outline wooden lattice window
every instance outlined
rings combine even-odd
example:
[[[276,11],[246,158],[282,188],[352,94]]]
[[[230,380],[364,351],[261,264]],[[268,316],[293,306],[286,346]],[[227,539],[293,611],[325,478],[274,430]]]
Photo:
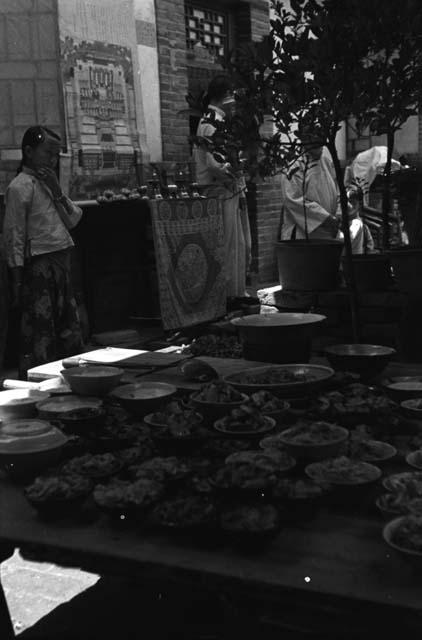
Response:
[[[221,56],[225,55],[227,51],[228,31],[228,15],[224,12],[213,10],[193,4],[189,2],[185,2],[186,45],[188,50],[193,50],[197,47],[202,47],[206,49],[215,56]]]

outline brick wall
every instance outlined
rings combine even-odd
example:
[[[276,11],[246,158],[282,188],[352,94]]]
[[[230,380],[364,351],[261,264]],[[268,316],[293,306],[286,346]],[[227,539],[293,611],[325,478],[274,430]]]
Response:
[[[254,4],[250,6],[251,35],[253,41],[260,41],[264,36],[268,35],[270,27],[269,20],[269,2],[266,0],[261,0],[260,4]]]
[[[257,212],[257,239],[258,269],[259,282],[273,282],[278,279],[278,275],[275,248],[275,244],[279,237],[281,207],[280,184],[280,176],[259,183],[257,186],[256,198],[257,202],[256,208]]]
[[[157,40],[158,40],[163,150],[163,164],[172,172],[171,163],[180,163],[184,165],[189,161],[190,152],[188,143],[189,129],[189,119],[187,115],[179,116],[177,112],[186,108],[185,96],[188,91],[188,67],[198,66],[196,73],[201,72],[201,65],[195,63],[190,53],[187,57],[185,39],[184,0],[156,0]],[[252,234],[252,270],[261,284],[277,280],[277,273],[274,244],[277,239],[280,221],[280,196],[279,179],[264,181],[249,185],[248,202]],[[267,0],[254,0],[254,2],[240,1],[229,6],[233,13],[234,40],[236,44],[260,40],[269,33],[269,5]],[[213,2],[204,0],[198,4],[213,8]],[[190,70],[192,89],[195,84],[192,79],[194,75],[192,68]],[[213,73],[218,73],[219,67],[214,64]]]
[[[177,113],[187,107],[185,96],[188,91],[188,83],[186,58],[184,0],[157,0],[156,5],[157,36],[159,64],[161,110],[163,156],[164,161],[186,162],[189,155],[189,148],[188,144],[189,130],[188,118]]]
[[[263,283],[278,281],[277,265],[274,245],[279,236],[281,203],[280,188],[280,176],[273,178],[268,178],[264,181],[257,181],[255,189],[255,219],[251,218],[251,225],[254,229],[254,236],[253,253],[254,259],[252,268],[258,275],[258,282]],[[253,41],[259,41],[268,34],[270,29],[269,16],[269,3],[265,0],[261,0],[260,4],[254,3],[249,5],[250,37]],[[270,133],[269,129],[266,133]]]

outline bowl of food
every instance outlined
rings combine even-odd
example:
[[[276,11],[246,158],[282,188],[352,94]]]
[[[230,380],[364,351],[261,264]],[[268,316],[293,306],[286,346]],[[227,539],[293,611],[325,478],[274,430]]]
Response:
[[[409,505],[411,501],[406,492],[395,493],[389,492],[381,495],[376,499],[375,504],[379,512],[385,520],[390,520],[402,515],[409,514]]]
[[[262,414],[273,418],[278,426],[282,426],[284,422],[287,422],[289,418],[290,403],[276,396],[270,392],[265,390],[261,390],[251,394],[248,404],[254,408],[259,410]]]
[[[382,484],[387,491],[399,493],[404,492],[411,497],[422,497],[422,471],[409,471],[392,474],[383,479]]]
[[[268,365],[246,369],[241,372],[230,374],[222,378],[225,382],[243,393],[250,395],[261,390],[265,390],[280,398],[291,398],[314,393],[325,386],[334,374],[334,370],[326,366],[306,364],[286,364],[284,365]]]
[[[124,465],[121,459],[116,455],[110,452],[100,454],[92,454],[88,453],[72,459],[65,464],[62,469],[63,473],[76,474],[88,477],[92,479],[106,478],[115,475],[122,469]]]
[[[105,512],[110,518],[117,521],[126,523],[130,521],[144,518],[147,509],[156,503],[165,494],[165,489],[163,484],[151,479],[142,478],[133,482],[125,480],[114,479],[105,485],[100,484],[96,486],[93,493],[94,501],[101,511]]]
[[[154,429],[151,435],[152,439],[160,453],[169,455],[186,454],[195,450],[209,437],[209,430],[201,426],[199,422],[193,423],[186,422],[182,423],[176,420],[174,422],[170,421],[166,426]]]
[[[90,479],[76,474],[67,474],[65,475],[48,475],[37,477],[30,485],[25,488],[25,496],[28,501],[38,512],[40,516],[50,519],[55,519],[63,517],[74,517],[81,509],[87,498],[92,491],[93,485]]]
[[[384,421],[397,409],[396,403],[388,397],[367,385],[359,383],[352,383],[339,390],[329,391],[318,397],[316,402],[315,411],[326,420],[335,422],[347,427],[355,426],[361,424],[371,424],[375,422]]]
[[[400,405],[403,412],[407,417],[418,420],[422,420],[422,398],[411,398],[401,402]]]
[[[294,520],[312,517],[325,503],[330,491],[329,485],[315,482],[309,478],[305,478],[285,477],[278,480],[277,484],[273,487],[272,494],[273,500],[285,507],[285,517]]]
[[[418,470],[422,471],[422,450],[418,450],[411,452],[407,455],[405,459],[407,463],[408,464],[412,467]]]
[[[174,456],[155,456],[155,457],[130,467],[129,470],[130,477],[135,480],[145,478],[155,480],[166,485],[170,484],[174,486],[183,481],[192,474],[190,468],[186,462],[185,458]]]
[[[214,429],[220,433],[232,437],[260,437],[264,434],[274,430],[276,423],[274,419],[268,416],[262,414],[258,411],[246,405],[241,405],[240,407],[232,410],[230,414],[214,422]]]
[[[336,458],[332,458],[312,463],[306,466],[305,471],[306,475],[316,482],[321,482],[343,489],[349,487],[366,489],[367,485],[376,481],[381,477],[382,473],[378,467],[369,463],[358,460],[351,459],[346,456],[340,456]]]
[[[225,468],[230,469],[232,476],[232,485],[244,489],[263,489],[274,485],[280,476],[292,470],[296,466],[296,461],[286,452],[275,450],[265,449],[267,450],[253,450],[237,452],[230,454],[225,461]]]
[[[422,567],[422,516],[416,516],[411,514],[402,516],[390,521],[384,526],[382,535],[384,540],[390,548],[397,552],[402,558],[407,560],[415,567]]]
[[[348,371],[359,374],[362,379],[369,379],[373,378],[382,372],[397,352],[395,349],[381,345],[365,344],[337,344],[325,347],[325,353],[328,360],[334,369],[344,371]]]
[[[281,433],[269,434],[271,435],[266,436],[259,441],[259,447],[262,449],[275,449],[281,451],[286,451],[286,446],[285,448],[284,442],[281,441],[280,437]]]
[[[210,527],[214,527],[216,520],[216,507],[208,495],[180,495],[170,496],[156,505],[148,516],[148,522],[152,527],[157,527],[174,532],[188,533],[190,536],[193,532],[201,533],[205,531]]]
[[[0,391],[0,420],[6,421],[16,419],[28,419],[36,417],[37,413],[36,403],[49,397],[49,393],[31,389],[9,389]]]
[[[229,542],[239,547],[254,550],[258,550],[275,538],[279,532],[281,527],[281,520],[279,510],[274,506],[268,503],[258,502],[256,503],[240,504],[228,505],[222,509],[219,519],[219,525]]]
[[[418,516],[422,516],[422,498],[413,498],[409,500],[408,507],[408,512],[413,515]]]
[[[176,399],[173,399],[168,403],[157,411],[144,416],[143,420],[149,427],[161,429],[171,425],[175,426],[177,423],[182,427],[186,425],[193,427],[194,425],[199,426],[203,421],[203,416],[182,402]]]
[[[80,407],[82,408],[75,409],[65,412],[59,416],[60,425],[66,433],[81,434],[89,433],[90,434],[98,430],[104,425],[106,414],[105,410],[102,408],[90,407]]]
[[[349,449],[349,455],[354,458],[379,465],[385,464],[393,459],[397,455],[397,451],[395,447],[388,443],[371,439],[367,440],[361,440],[360,439],[351,441]]]
[[[228,415],[234,409],[239,407],[248,401],[248,396],[240,392],[230,385],[222,381],[218,381],[203,385],[200,390],[191,394],[190,400],[195,409],[202,415],[206,424],[211,425],[216,421]]]
[[[85,365],[81,366],[68,368],[61,371],[62,376],[71,388],[74,393],[85,396],[103,396],[107,394],[118,385],[124,373],[124,370],[116,367],[95,365]]]
[[[55,464],[60,460],[61,453],[67,440],[66,436],[57,428],[47,422],[39,420],[12,420],[0,426],[0,466],[4,468],[8,474],[14,477],[30,477]]]
[[[389,379],[383,382],[383,387],[387,395],[393,400],[400,403],[410,399],[417,399],[422,398],[422,377],[409,377],[397,377]]]
[[[279,434],[279,439],[289,453],[295,458],[309,460],[320,460],[338,455],[349,436],[348,430],[338,425],[322,421],[311,422],[301,421],[294,426],[284,431]]]
[[[145,381],[137,383],[133,383],[120,386],[113,390],[110,395],[114,399],[124,408],[132,414],[139,417],[143,417],[148,414],[157,411],[167,403],[177,392],[177,388],[173,385],[162,382],[152,382]]]

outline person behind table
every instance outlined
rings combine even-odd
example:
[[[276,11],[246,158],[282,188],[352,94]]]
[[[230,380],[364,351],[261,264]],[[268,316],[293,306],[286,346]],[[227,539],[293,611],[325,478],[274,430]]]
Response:
[[[57,175],[60,147],[60,138],[54,131],[42,126],[31,126],[24,134],[22,141],[22,160],[17,175],[8,186],[5,196],[4,244],[7,261],[11,275],[11,304],[21,310],[19,352],[20,374],[30,367],[80,352],[83,347],[77,305],[72,291],[70,266],[71,250],[74,244],[69,231],[79,222],[83,212],[62,191]]]
[[[305,153],[296,163],[291,178],[283,174],[282,181],[283,221],[281,232],[281,240],[306,238],[320,240],[343,239],[343,234],[341,230],[341,210],[339,206],[339,194],[333,165],[328,150],[309,136],[302,136]],[[349,226],[353,253],[363,253],[366,234],[362,220],[349,207],[350,217]]]
[[[204,112],[197,129],[196,135],[207,142],[210,146],[195,145],[193,151],[193,158],[195,163],[197,183],[204,186],[203,194],[209,197],[216,197],[221,200],[223,212],[225,245],[225,259],[227,290],[227,298],[242,297],[246,295],[246,273],[249,265],[251,253],[251,238],[248,214],[245,204],[245,194],[246,188],[244,176],[232,166],[224,152],[224,135],[213,137],[217,130],[216,126],[207,120],[214,118],[222,123],[231,113],[235,103],[231,81],[225,75],[220,75],[213,78],[208,87]],[[221,150],[218,143],[222,143]]]

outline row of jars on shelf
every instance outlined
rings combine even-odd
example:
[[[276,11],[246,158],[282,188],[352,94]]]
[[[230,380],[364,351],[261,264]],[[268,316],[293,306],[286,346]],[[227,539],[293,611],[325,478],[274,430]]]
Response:
[[[103,194],[97,197],[97,203],[104,204],[111,202],[115,202],[130,201],[142,199],[173,199],[196,198],[200,198],[204,197],[200,193],[198,184],[194,182],[190,183],[166,184],[166,185],[161,184],[160,181],[153,176],[147,183],[138,187],[131,189],[123,188],[117,193],[109,189],[104,191]]]

